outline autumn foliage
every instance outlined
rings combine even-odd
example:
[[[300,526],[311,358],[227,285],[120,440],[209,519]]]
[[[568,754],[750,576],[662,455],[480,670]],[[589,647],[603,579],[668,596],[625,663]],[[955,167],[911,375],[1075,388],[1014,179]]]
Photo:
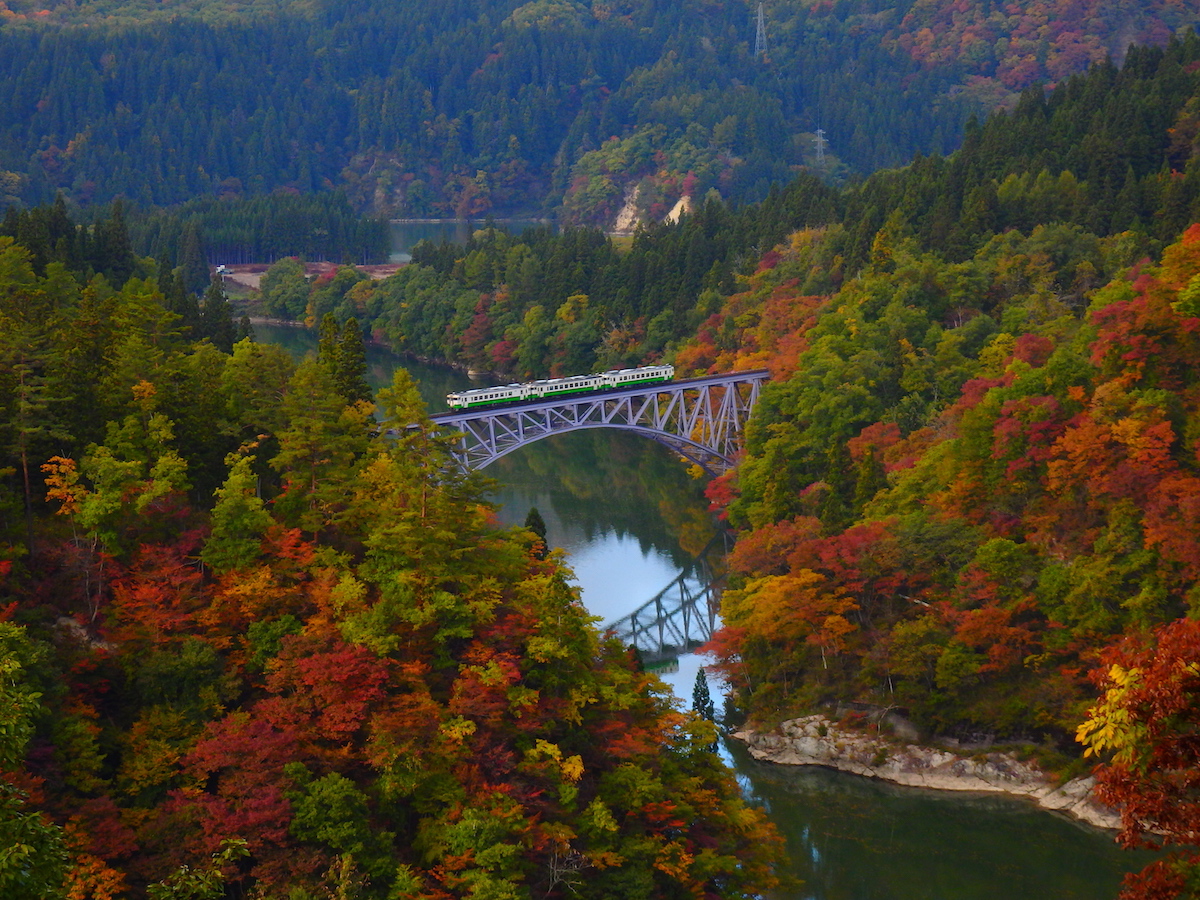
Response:
[[[765,254],[676,356],[693,369],[766,365],[774,374],[747,429],[747,457],[709,489],[710,500],[739,531],[723,628],[709,645],[751,719],[766,726],[789,715],[858,704],[903,711],[926,735],[1019,742],[1063,770],[1084,767],[1075,731],[1102,689],[1082,736],[1100,762],[1101,796],[1123,807],[1127,841],[1174,844],[1180,852],[1127,882],[1126,898],[1193,896],[1197,891],[1193,799],[1194,622],[1200,598],[1200,237],[1194,100],[1166,109],[1134,100],[1133,81],[1197,77],[1194,59],[1154,71],[1167,58],[1135,52],[1120,72],[1108,65],[1047,94],[1027,91],[1010,117],[993,118],[948,162],[922,159],[846,195],[848,215],[837,224],[800,230]],[[1101,104],[1163,112],[1156,134],[1160,189],[1138,195],[1157,223],[1147,228],[1093,193],[1102,175],[1078,148],[1102,145]],[[954,52],[941,36],[970,45],[995,24],[969,4],[929,4],[909,17],[938,23],[901,44],[916,55]],[[1004,15],[1037,14],[1037,3]]]
[[[30,449],[58,448],[32,467],[29,530],[8,528],[0,550],[0,834],[19,843],[0,852],[0,894],[18,899],[52,896],[61,884],[75,898],[218,896],[227,891],[263,897],[748,897],[772,886],[778,839],[761,812],[749,807],[714,753],[712,724],[679,710],[660,681],[640,670],[624,647],[595,630],[560,555],[540,552],[530,531],[498,528],[477,479],[458,470],[402,369],[374,405],[346,395],[326,357],[295,364],[281,351],[243,341],[229,354],[187,341],[150,280],[105,293],[105,309],[91,310],[77,288],[35,274],[23,249],[0,237],[0,333],[24,314],[39,343],[46,433],[30,437]],[[89,345],[75,343],[89,314],[111,319],[107,345],[89,378],[104,390],[93,430],[66,385]],[[53,288],[61,306],[34,314],[33,304]],[[3,510],[13,507],[12,479],[4,482]]]
[[[1105,669],[1096,670],[1095,681],[1104,694],[1079,730],[1079,739],[1088,747],[1088,753],[1102,756],[1107,761],[1098,768],[1099,794],[1107,802],[1121,809],[1122,821],[1121,841],[1130,846],[1185,848],[1165,856],[1140,873],[1128,878],[1123,898],[1192,896],[1200,885],[1200,858],[1195,845],[1200,823],[1200,761],[1195,735],[1200,722],[1200,625],[1193,619],[1182,619],[1158,629],[1152,637],[1133,637],[1104,654]]]

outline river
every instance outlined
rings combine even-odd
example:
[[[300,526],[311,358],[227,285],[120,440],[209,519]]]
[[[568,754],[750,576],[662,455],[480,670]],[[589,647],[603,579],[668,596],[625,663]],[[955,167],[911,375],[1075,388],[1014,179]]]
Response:
[[[721,748],[747,795],[763,806],[784,836],[788,847],[787,875],[792,883],[774,895],[775,900],[1110,900],[1116,895],[1122,873],[1143,866],[1148,858],[1119,849],[1110,835],[1013,798],[903,788],[824,769],[775,766],[752,761],[743,748],[731,742]],[[502,524],[521,524],[534,506],[546,521],[548,543],[567,552],[589,611],[607,622],[627,614],[674,579],[683,565],[703,548],[715,530],[699,483],[662,447],[635,436],[607,430],[593,430],[549,438],[498,461],[485,471],[496,483],[493,495]],[[400,360],[380,347],[368,347],[369,378],[376,387],[389,382],[396,364],[410,370],[432,412],[445,410],[444,393],[469,385],[462,373]],[[314,348],[316,337],[300,329],[256,326],[257,338],[281,343],[297,354]],[[689,707],[693,682],[702,660],[690,655],[663,676]]]
[[[473,229],[483,228],[487,220],[441,219],[406,219],[389,222],[389,231],[391,247],[390,261],[400,263],[411,261],[412,248],[423,239],[436,244],[447,242],[463,245],[467,243]],[[500,219],[493,222],[515,236],[530,227],[554,227],[552,220],[534,219]]]

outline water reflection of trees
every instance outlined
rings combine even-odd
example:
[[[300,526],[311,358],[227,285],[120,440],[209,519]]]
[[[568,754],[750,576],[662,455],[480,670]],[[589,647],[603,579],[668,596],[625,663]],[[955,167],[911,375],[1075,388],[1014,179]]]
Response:
[[[495,497],[503,503],[518,495],[549,497],[557,517],[577,527],[588,538],[608,532],[637,539],[644,552],[653,548],[669,555],[681,568],[702,550],[712,536],[715,526],[703,494],[704,481],[692,478],[683,464],[666,449],[644,438],[612,429],[596,429],[549,437],[499,460],[484,471],[502,485]]]
[[[888,898],[892,900],[926,900],[931,897],[973,900],[1038,900],[1045,897],[1102,900],[1115,896],[1122,873],[1145,865],[1145,854],[1120,850],[1111,835],[1037,808],[1031,803],[1013,797],[908,788],[817,767],[783,766],[753,761],[741,743],[728,742],[745,796],[767,809],[787,839],[790,875],[802,883],[794,890],[772,895],[772,900],[839,900],[843,898]]]
[[[553,508],[544,510],[590,539],[611,532],[636,539],[644,553],[654,550],[668,555],[681,569],[699,554],[713,536],[715,525],[703,495],[705,480],[692,478],[685,464],[667,450],[645,438],[613,429],[596,429],[555,436],[530,445],[492,464],[483,472],[502,486],[494,496],[501,504],[517,497],[546,497]],[[472,384],[463,373],[406,359],[375,345],[366,346],[367,377],[373,388],[389,385],[396,366],[407,367],[431,413],[445,410],[445,394]],[[282,345],[298,360],[316,349],[316,333],[301,327],[256,325],[257,339]],[[504,516],[515,525],[523,522],[529,505],[542,505],[542,499]]]

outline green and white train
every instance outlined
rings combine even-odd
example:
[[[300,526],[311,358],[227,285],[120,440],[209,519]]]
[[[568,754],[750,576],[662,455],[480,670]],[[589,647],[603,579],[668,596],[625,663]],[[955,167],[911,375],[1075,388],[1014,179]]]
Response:
[[[553,398],[670,381],[675,373],[672,365],[666,365],[606,371],[602,373],[575,376],[470,390],[446,395],[448,406],[452,409],[468,409],[534,399]]]

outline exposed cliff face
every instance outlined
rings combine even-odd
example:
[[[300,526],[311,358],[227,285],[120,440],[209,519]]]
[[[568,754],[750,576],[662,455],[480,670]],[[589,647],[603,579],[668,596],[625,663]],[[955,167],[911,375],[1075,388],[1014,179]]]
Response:
[[[642,192],[643,184],[650,183],[650,178],[630,183],[625,189],[622,204],[608,233],[615,236],[632,235],[640,225],[653,220],[652,210],[655,204],[646,202]],[[677,199],[666,213],[660,217],[664,224],[677,224],[683,216],[692,213],[694,205],[691,196],[684,194]]]
[[[664,223],[678,223],[683,216],[692,212],[692,204],[691,197],[685,194],[679,198],[664,218]]]
[[[740,731],[731,736],[744,742],[755,759],[786,765],[818,765],[899,784],[932,789],[1004,793],[1031,798],[1045,809],[1060,810],[1097,827],[1116,829],[1120,824],[1118,813],[1091,798],[1093,779],[1085,776],[1058,786],[1037,768],[1006,753],[987,753],[966,757],[940,749],[892,742],[883,738],[843,729],[822,715],[815,715],[785,721],[773,732]]]
[[[622,205],[613,225],[610,233],[616,235],[626,235],[634,232],[640,220],[638,208],[638,200],[640,191],[638,182],[635,182],[626,188]]]

